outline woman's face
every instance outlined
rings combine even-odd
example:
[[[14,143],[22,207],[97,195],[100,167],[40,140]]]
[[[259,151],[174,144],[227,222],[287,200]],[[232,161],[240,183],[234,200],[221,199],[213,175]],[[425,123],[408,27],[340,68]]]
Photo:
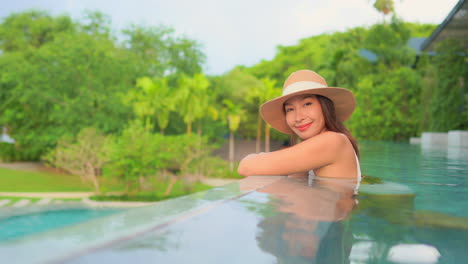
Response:
[[[312,95],[300,95],[291,98],[285,102],[284,107],[285,112],[286,116],[286,121],[288,125],[296,135],[298,135],[302,140],[308,139],[321,133],[326,131],[325,124],[325,120],[323,115],[322,108],[316,96]]]

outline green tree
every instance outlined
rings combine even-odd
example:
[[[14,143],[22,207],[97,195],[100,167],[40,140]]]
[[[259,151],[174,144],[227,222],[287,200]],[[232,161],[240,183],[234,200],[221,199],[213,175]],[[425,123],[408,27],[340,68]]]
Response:
[[[169,27],[160,26],[156,27],[149,27],[133,25],[123,30],[124,36],[126,37],[125,46],[137,56],[138,62],[135,66],[138,72],[143,76],[151,76],[162,77],[169,74],[174,75],[178,75],[185,74],[190,76],[201,72],[201,66],[205,60],[205,56],[201,50],[199,45],[196,41],[183,37],[175,37],[174,30]]]
[[[368,75],[362,78],[355,93],[357,100],[357,107],[353,116],[348,123],[350,129],[356,137],[377,140],[402,140],[418,134],[419,130],[420,104],[420,97],[421,79],[418,73],[414,70],[408,67],[401,67],[389,73],[382,72]]]
[[[392,0],[375,0],[374,5],[373,5],[375,9],[384,15],[386,15],[392,12],[394,12],[394,1]]]
[[[115,137],[114,141],[109,141],[108,146],[110,156],[110,160],[106,167],[108,170],[108,176],[117,180],[125,184],[125,194],[134,193],[145,189],[148,176],[158,176],[158,171],[168,166],[171,153],[167,152],[164,138],[158,134],[152,134],[150,130],[141,123],[143,122],[135,121],[129,124],[127,128],[123,130],[121,134]]]
[[[29,153],[23,158],[36,159],[47,148],[54,145],[61,136],[65,134],[74,135],[84,127],[96,127],[105,132],[111,132],[120,130],[124,124],[121,120],[127,120],[130,116],[128,108],[121,101],[121,94],[133,86],[134,74],[128,65],[130,61],[126,53],[118,48],[111,40],[80,33],[78,34],[63,34],[55,37],[54,40],[42,46],[34,52],[28,51],[3,54],[0,58],[0,83],[2,98],[8,98],[0,104],[0,123],[8,125],[12,135],[17,141],[18,148]]]
[[[385,139],[404,139],[418,134],[420,129],[419,121],[421,117],[415,116],[408,110],[409,106],[416,110],[420,110],[421,77],[419,73],[410,67],[414,66],[416,53],[408,47],[408,42],[411,36],[423,37],[428,35],[436,27],[432,25],[405,23],[394,17],[388,23],[375,25],[369,28],[354,28],[346,31],[320,35],[300,40],[297,45],[289,46],[279,46],[277,53],[271,61],[264,61],[243,70],[259,78],[268,78],[281,84],[291,72],[305,68],[316,71],[326,79],[329,86],[345,87],[354,92],[358,101],[356,112],[347,124],[359,138]],[[382,108],[383,94],[399,99],[409,105],[394,104],[388,111]],[[377,56],[376,61],[370,61],[360,54],[363,49],[373,52]],[[383,119],[382,111],[394,114],[385,121],[376,119]],[[386,122],[395,126],[404,126],[398,128],[381,125]],[[362,109],[370,113],[371,117],[363,116]],[[279,134],[272,133],[272,138],[281,139]],[[409,115],[408,120],[404,121],[399,116]],[[369,128],[378,125],[379,129],[374,128],[372,133]],[[256,115],[256,109],[247,109]],[[376,99],[368,98],[371,93]],[[393,91],[398,94],[393,95],[388,91]]]
[[[86,33],[92,35],[101,35],[105,37],[109,37],[110,36],[111,28],[111,19],[109,16],[102,13],[98,11],[93,11],[87,10],[86,12],[85,10],[84,24],[81,25],[81,30]]]
[[[14,13],[5,18],[0,25],[0,49],[5,53],[38,49],[45,44],[53,41],[57,35],[64,33],[71,33],[75,32],[79,29],[68,16],[63,16],[53,17],[43,11],[32,10],[22,13]]]
[[[263,96],[264,101],[269,100],[273,98],[275,98],[281,95],[281,90],[275,87],[276,83],[276,81],[267,79],[262,79],[262,80],[264,87],[264,94],[263,92],[264,98]],[[270,125],[266,123],[265,128],[265,152],[269,152],[270,150],[270,133],[271,127]]]
[[[436,54],[431,57],[424,57],[421,62],[420,71],[424,79],[424,83],[421,100],[424,102],[421,120],[421,126],[423,130],[442,132],[446,132],[450,130],[465,129],[468,127],[468,120],[465,108],[467,103],[466,98],[468,95],[467,91],[466,76],[468,76],[468,69],[466,61],[463,55],[465,52],[458,42],[448,39],[440,44],[436,49]]]
[[[199,120],[204,117],[207,113],[206,111],[209,104],[209,96],[207,88],[209,87],[209,82],[207,78],[202,74],[196,74],[191,78],[184,75],[180,78],[179,82],[179,86],[174,96],[175,104],[177,104],[180,115],[183,117],[183,120],[187,127],[187,134],[191,136],[192,130],[192,126],[195,121]]]
[[[172,72],[179,74],[200,72],[204,57],[197,43],[189,39],[176,37],[172,29],[160,27],[149,28],[141,27],[131,27],[126,32],[128,39],[122,45],[111,33],[110,17],[98,12],[86,12],[84,22],[75,22],[68,16],[53,17],[45,12],[33,11],[24,13],[10,15],[0,25],[0,103],[0,124],[8,126],[11,135],[16,141],[15,149],[19,154],[14,156],[23,159],[36,159],[48,148],[54,146],[62,135],[75,135],[84,127],[95,127],[106,133],[120,132],[129,120],[135,119],[130,105],[124,104],[123,100],[134,87],[138,77],[150,76],[155,78],[155,85],[165,86],[165,82],[159,83],[159,79]],[[161,108],[155,112],[159,126],[166,126],[169,119],[165,109]]]
[[[241,67],[236,67],[220,77],[216,82],[216,88],[220,98],[223,99],[228,99],[234,101],[242,101],[246,99],[250,91],[256,87],[258,87],[261,85],[261,81]]]
[[[99,183],[102,169],[105,163],[109,161],[109,153],[106,147],[108,138],[100,132],[94,128],[84,128],[75,138],[71,138],[64,137],[58,142],[57,147],[42,157],[43,159],[54,167],[63,169],[75,175],[81,176],[86,181],[91,181],[94,187],[96,193],[100,193],[100,185]]]
[[[252,87],[249,91],[246,98],[248,102],[253,104],[257,107],[261,107],[260,106],[263,101],[264,95],[264,85],[261,85],[256,87]],[[263,124],[261,116],[259,112],[258,111],[257,118],[257,122],[256,143],[256,153],[260,152],[261,145],[261,141],[262,125]]]
[[[234,148],[235,144],[234,133],[238,130],[241,119],[245,112],[241,104],[236,104],[231,101],[227,99],[223,99],[223,103],[225,106],[223,113],[223,115],[228,125],[230,133],[229,144],[229,154],[230,170],[233,171],[234,167],[234,158],[235,150]]]
[[[154,79],[154,81],[147,77],[137,79],[136,89],[131,89],[124,98],[124,101],[132,104],[135,114],[144,122],[147,127],[153,127],[152,119],[155,117],[159,127],[161,134],[164,134],[164,130],[168,127],[170,113],[174,110],[175,105],[167,79],[163,78]]]

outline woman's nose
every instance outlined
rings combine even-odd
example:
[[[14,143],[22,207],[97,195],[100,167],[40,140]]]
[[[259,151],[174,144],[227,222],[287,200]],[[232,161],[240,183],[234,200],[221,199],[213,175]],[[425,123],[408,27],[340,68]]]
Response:
[[[303,112],[302,109],[298,108],[295,112],[295,117],[296,123],[300,123],[305,117]]]

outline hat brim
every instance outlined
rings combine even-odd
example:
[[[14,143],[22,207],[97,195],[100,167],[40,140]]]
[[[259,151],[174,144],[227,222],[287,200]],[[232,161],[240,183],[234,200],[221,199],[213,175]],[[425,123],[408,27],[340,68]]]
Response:
[[[308,94],[315,95],[321,95],[327,97],[333,102],[338,120],[343,121],[347,120],[352,114],[356,106],[356,101],[352,92],[347,89],[338,87],[324,87],[322,88],[317,88],[304,90],[281,96],[266,102],[260,106],[260,113],[262,117],[270,126],[283,133],[288,134],[294,134],[287,124],[285,114],[283,107],[285,102],[292,97],[299,95],[304,95]]]

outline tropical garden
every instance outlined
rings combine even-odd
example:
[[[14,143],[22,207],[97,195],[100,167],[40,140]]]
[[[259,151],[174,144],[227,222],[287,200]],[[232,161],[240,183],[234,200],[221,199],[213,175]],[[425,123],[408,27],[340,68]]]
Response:
[[[452,40],[442,43],[435,54],[418,54],[407,44],[411,37],[428,37],[437,25],[406,23],[394,15],[370,27],[360,27],[306,38],[291,46],[278,46],[276,56],[270,60],[264,60],[250,67],[238,66],[220,76],[209,76],[203,72],[205,57],[199,42],[179,35],[171,27],[131,25],[120,32],[114,32],[110,18],[99,12],[87,12],[80,21],[65,15],[54,16],[42,11],[29,11],[9,15],[0,23],[0,124],[15,143],[0,142],[0,161],[39,161],[82,178],[98,195],[95,199],[111,199],[103,194],[117,191],[120,195],[114,198],[152,200],[173,197],[178,189],[183,193],[209,188],[198,181],[203,177],[239,177],[235,171],[234,141],[239,138],[256,139],[256,151],[270,151],[270,140],[283,141],[288,139],[265,125],[258,113],[259,104],[281,93],[282,82],[293,71],[305,68],[317,71],[327,80],[329,85],[350,88],[356,95],[358,106],[353,116],[346,124],[358,139],[404,141],[425,131],[444,131],[468,128],[466,83],[460,81],[460,77],[468,75],[466,52]],[[224,160],[212,153],[225,143],[229,141],[229,160]],[[376,56],[372,60],[361,54],[364,49]],[[375,7],[385,15],[389,13],[387,6]],[[0,185],[11,186],[11,178]]]

